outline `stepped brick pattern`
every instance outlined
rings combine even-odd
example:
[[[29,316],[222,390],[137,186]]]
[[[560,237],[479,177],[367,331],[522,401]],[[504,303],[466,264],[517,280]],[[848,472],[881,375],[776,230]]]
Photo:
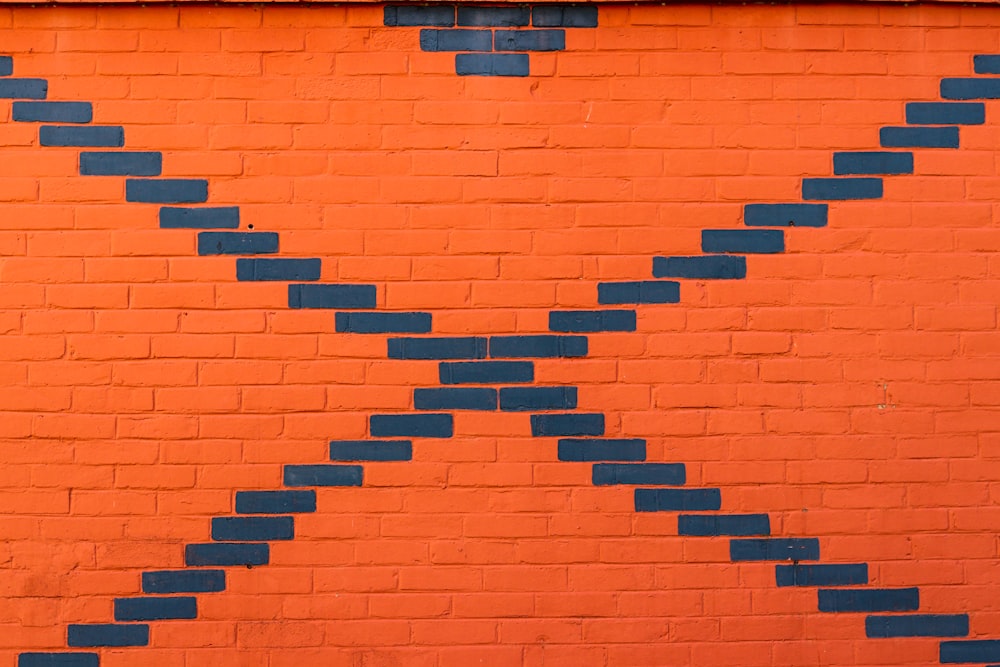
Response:
[[[1000,496],[1000,152],[1000,9],[989,7],[847,5],[362,5],[353,6],[27,7],[0,8],[0,285],[2,454],[0,664],[39,667],[251,665],[852,665],[1000,664],[998,500]]]

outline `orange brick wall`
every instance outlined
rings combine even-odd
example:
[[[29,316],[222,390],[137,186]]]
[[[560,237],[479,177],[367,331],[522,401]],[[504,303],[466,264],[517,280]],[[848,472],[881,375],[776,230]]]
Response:
[[[558,436],[533,436],[529,412],[435,409],[453,416],[453,437],[412,437],[412,461],[364,462],[361,486],[317,488],[315,512],[294,515],[294,540],[270,540],[268,565],[225,567],[226,590],[197,595],[197,619],[150,621],[148,647],[67,648],[68,625],[115,623],[115,599],[140,597],[142,572],[185,569],[185,545],[211,542],[212,518],[234,515],[237,491],[284,489],[285,466],[330,464],[329,441],[371,439],[371,415],[417,415],[413,389],[441,387],[438,360],[389,358],[387,338],[550,335],[550,311],[634,310],[635,331],[587,332],[587,356],[533,359],[532,385],[577,387],[576,413],[604,416],[603,438],[644,439],[646,462],[684,464],[686,490],[720,489],[720,515],[767,515],[771,538],[817,538],[821,564],[868,564],[866,590],[919,588],[919,614],[968,615],[970,640],[999,639],[1000,301],[1000,106],[985,101],[985,123],[960,126],[960,148],[890,149],[913,153],[913,174],[882,176],[882,198],[830,202],[827,226],[782,228],[785,252],[747,255],[745,279],[680,279],[679,303],[600,305],[598,284],[653,280],[653,257],[702,256],[702,230],[743,230],[746,204],[803,201],[803,179],[833,177],[833,153],[880,150],[880,127],[906,127],[906,103],[940,101],[942,78],[974,78],[973,56],[1000,52],[1000,9],[973,6],[805,5],[600,5],[597,27],[567,27],[564,50],[529,53],[529,76],[459,76],[454,52],[422,52],[419,27],[386,26],[383,6],[12,7],[0,9],[0,54],[12,56],[14,78],[45,79],[48,101],[92,101],[93,125],[124,127],[125,151],[162,152],[162,178],[208,179],[208,206],[240,207],[239,232],[278,232],[280,258],[320,258],[320,284],[374,285],[378,313],[430,313],[430,333],[342,333],[330,308],[289,308],[288,281],[239,280],[233,255],[199,256],[197,229],[160,229],[157,204],[126,201],[126,177],[80,175],[80,148],[40,146],[40,122],[14,121],[11,100],[0,100],[0,665],[14,665],[23,653],[94,652],[105,667],[482,665],[907,666],[939,664],[942,638],[868,638],[865,613],[819,611],[817,586],[776,586],[776,561],[733,561],[730,537],[678,535],[678,511],[636,511],[636,484],[594,485],[591,462],[560,460]]]

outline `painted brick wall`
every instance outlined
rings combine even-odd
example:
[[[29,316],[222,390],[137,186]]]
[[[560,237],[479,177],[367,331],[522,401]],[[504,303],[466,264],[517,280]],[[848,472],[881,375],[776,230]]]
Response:
[[[0,15],[0,665],[75,667],[574,665],[899,666],[1000,663],[1000,512],[1000,255],[1000,106],[1000,10],[988,6],[803,5],[364,6],[6,7]]]

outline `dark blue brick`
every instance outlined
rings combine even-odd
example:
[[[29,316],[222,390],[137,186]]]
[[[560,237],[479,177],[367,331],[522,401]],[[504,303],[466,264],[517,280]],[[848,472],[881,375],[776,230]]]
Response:
[[[876,199],[883,197],[883,184],[881,178],[873,178],[860,177],[856,178],[803,178],[802,183],[803,200],[853,200]]]
[[[945,99],[962,100],[987,99],[1000,99],[1000,78],[946,78],[941,80],[940,89],[941,97]]]
[[[617,331],[628,332],[636,330],[636,313],[632,310],[604,310],[600,311],[553,311],[549,313],[549,327],[551,331],[584,333],[613,332]]]
[[[278,252],[279,236],[274,232],[213,232],[202,232],[198,234],[198,254],[203,256],[208,255],[243,254],[255,254],[274,253]]]
[[[497,409],[497,390],[492,388],[450,388],[418,388],[414,390],[414,407],[418,410],[482,410],[491,411]]]
[[[321,259],[317,258],[296,259],[274,258],[259,258],[249,259],[239,258],[237,262],[237,279],[241,281],[283,281],[306,280],[319,280],[321,273]]]
[[[698,510],[705,511],[719,510],[721,506],[721,489],[649,489],[639,488],[634,490],[634,502],[636,511],[641,512]]]
[[[283,482],[285,486],[294,487],[314,486],[321,487],[346,487],[363,486],[363,468],[359,465],[285,465],[283,473]]]
[[[535,27],[566,27],[589,28],[598,27],[598,7],[593,5],[535,5],[532,10],[532,22]]]
[[[588,354],[588,339],[584,336],[563,336],[547,334],[539,335],[496,336],[490,338],[489,348],[491,358],[544,358],[567,357],[582,357]]]
[[[534,362],[516,361],[473,361],[471,362],[442,362],[439,366],[439,379],[442,384],[464,384],[515,383],[532,382],[534,378]]]
[[[142,573],[142,592],[157,594],[219,592],[225,590],[226,582],[224,570],[181,570],[177,571],[151,571]]]
[[[901,589],[819,589],[818,593],[819,603],[819,610],[823,612],[873,612],[896,611],[916,611],[919,607],[919,591],[916,587]]]
[[[227,542],[254,542],[278,540],[290,540],[294,538],[294,518],[290,516],[266,517],[253,517],[216,517],[212,519],[212,540]]]
[[[114,647],[145,646],[149,645],[149,626],[144,624],[70,624],[68,628],[68,637],[67,646],[72,647]]]
[[[290,284],[288,288],[288,303],[290,308],[312,308],[323,309],[346,308],[377,308],[377,289],[375,285],[353,284],[321,284],[317,285],[299,284]]]
[[[527,26],[530,20],[530,8],[526,6],[500,7],[482,7],[470,5],[458,7],[457,24],[461,26],[481,26],[494,27]]]
[[[730,253],[771,254],[785,252],[784,234],[783,230],[753,230],[738,229],[734,230],[702,230],[702,251],[708,253]]]
[[[686,470],[684,464],[668,463],[644,463],[640,464],[594,464],[592,472],[592,484],[597,485],[683,485],[686,481]]]
[[[236,493],[236,512],[240,514],[273,514],[296,513],[311,513],[316,511],[316,493],[312,490],[304,490],[302,491],[241,491]]]
[[[162,171],[162,154],[158,152],[81,152],[80,157],[80,175],[139,176],[159,176]]]
[[[450,5],[435,5],[423,6],[401,5],[389,5],[384,8],[384,25],[389,26],[409,27],[422,26],[435,26],[446,27],[455,25],[455,7]]]
[[[912,147],[935,148],[959,148],[959,128],[951,126],[941,127],[880,127],[880,139],[882,147]]]
[[[372,437],[415,437],[448,438],[453,436],[454,429],[452,414],[399,414],[397,415],[370,415],[370,429]]]
[[[967,614],[948,615],[938,614],[931,615],[879,616],[868,616],[865,621],[866,635],[870,638],[913,637],[963,637],[969,634],[969,618]]]
[[[527,54],[470,54],[458,53],[456,57],[456,73],[460,75],[491,76],[508,76],[525,77],[529,75],[529,58]]]
[[[126,179],[126,201],[144,203],[201,203],[206,201],[208,197],[208,182],[204,179]]]
[[[141,621],[164,620],[193,619],[197,617],[197,609],[196,598],[191,596],[183,597],[160,597],[118,598],[114,599],[114,617],[116,621]]]
[[[420,50],[432,52],[443,51],[491,51],[493,39],[492,31],[486,30],[453,29],[448,30],[426,29],[420,31]]]
[[[889,175],[912,174],[914,170],[913,154],[909,152],[897,152],[873,151],[871,152],[835,152],[833,157],[834,171],[835,175]]]
[[[819,560],[819,541],[815,538],[763,538],[761,539],[735,539],[730,541],[730,556],[732,561],[750,561]]]
[[[968,641],[948,641],[940,643],[939,654],[940,662],[944,664],[969,663],[979,663],[1000,661],[1000,640],[972,640]]]
[[[230,544],[222,543],[211,543],[207,544],[190,544],[185,546],[185,561],[187,566],[243,566],[266,565],[269,561],[269,545],[265,543],[261,544],[237,543]]]
[[[501,410],[510,411],[545,410],[573,409],[577,407],[578,392],[576,387],[506,387],[499,390],[499,405]]]
[[[88,102],[51,101],[15,101],[12,106],[12,120],[23,122],[54,122],[77,123],[90,123],[93,118],[92,104]]]
[[[1000,55],[990,54],[981,54],[979,55],[974,55],[974,71],[978,74],[1000,74]]]
[[[12,75],[13,71],[13,58],[10,56],[0,56],[0,76],[8,76]]]
[[[868,583],[868,565],[864,563],[856,564],[776,565],[776,584],[780,587],[797,586],[801,587],[862,585]]]
[[[99,656],[95,653],[76,652],[70,653],[47,653],[36,652],[32,653],[23,653],[18,656],[18,667],[99,667]]]
[[[565,30],[496,30],[494,40],[494,50],[499,51],[557,51],[565,49]]]
[[[610,461],[644,461],[646,454],[646,441],[642,439],[588,439],[567,438],[558,440],[558,460],[562,461],[585,462]]]
[[[977,125],[985,123],[985,104],[978,102],[908,102],[906,106],[906,123],[920,125]]]
[[[718,279],[742,279],[746,277],[746,258],[741,256],[721,255],[706,256],[668,257],[654,257],[653,264],[653,276],[659,278]]]
[[[351,440],[347,441],[330,441],[330,459],[337,461],[408,461],[412,459],[412,442],[408,440]]]
[[[604,415],[599,413],[587,414],[568,413],[570,414],[539,414],[530,416],[532,435],[536,437],[557,436],[599,436],[604,434],[605,428],[605,420]]]
[[[18,79],[0,79],[0,98],[7,99],[45,99],[47,95],[47,81],[43,79],[20,78]]]
[[[678,531],[679,535],[700,536],[739,536],[770,535],[770,529],[769,518],[767,514],[749,514],[747,515],[679,515],[678,520]]]
[[[40,145],[51,147],[124,147],[124,129],[119,126],[42,126],[39,130]]]
[[[430,313],[424,312],[407,312],[397,313],[375,312],[356,312],[346,313],[336,313],[335,320],[336,332],[347,333],[377,334],[384,333],[430,333],[432,326],[432,317]]]
[[[396,359],[417,359],[430,360],[453,359],[481,359],[486,357],[487,345],[487,339],[479,337],[451,337],[447,338],[388,338],[388,357]]]
[[[224,207],[184,208],[162,207],[159,212],[159,223],[161,228],[225,229],[234,229],[239,227],[240,221],[239,207]]]
[[[598,283],[598,303],[603,305],[622,304],[654,304],[677,303],[680,299],[680,284],[673,281],[637,281],[631,282]]]
[[[779,204],[748,204],[744,206],[743,223],[748,226],[805,227],[822,227],[827,225],[828,217],[828,204],[781,203]]]

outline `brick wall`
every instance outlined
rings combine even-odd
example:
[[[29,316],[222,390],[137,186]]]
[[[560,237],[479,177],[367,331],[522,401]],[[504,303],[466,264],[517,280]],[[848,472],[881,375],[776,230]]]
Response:
[[[1000,9],[973,6],[807,5],[389,6],[3,7],[0,18],[0,526],[0,664],[39,667],[586,665],[892,666],[1000,662],[998,544],[1000,477],[999,191]]]

